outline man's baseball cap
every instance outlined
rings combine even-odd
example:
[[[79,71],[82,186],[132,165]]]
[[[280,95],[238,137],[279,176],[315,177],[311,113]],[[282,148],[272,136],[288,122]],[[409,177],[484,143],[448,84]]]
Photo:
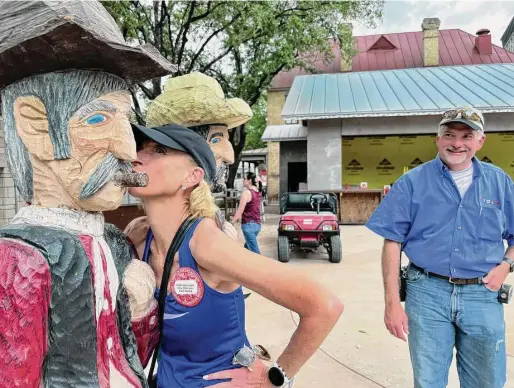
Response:
[[[442,114],[442,119],[439,125],[443,125],[451,123],[461,123],[467,125],[474,130],[484,132],[485,121],[483,116],[481,112],[477,109],[470,107],[461,107],[448,110]]]
[[[132,124],[136,144],[141,144],[145,139],[150,139],[161,145],[171,149],[184,152],[191,156],[195,162],[205,171],[205,179],[209,184],[213,180],[216,174],[216,163],[214,155],[208,144],[203,137],[188,128],[175,124],[169,124],[157,127],[148,128],[137,124]]]

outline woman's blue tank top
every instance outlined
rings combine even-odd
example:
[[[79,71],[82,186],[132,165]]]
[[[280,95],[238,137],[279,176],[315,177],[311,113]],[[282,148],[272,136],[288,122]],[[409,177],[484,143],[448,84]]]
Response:
[[[163,340],[160,348],[157,377],[157,385],[161,388],[195,388],[206,387],[230,380],[218,380],[204,381],[202,376],[223,370],[236,368],[241,366],[231,364],[236,352],[245,345],[250,346],[245,330],[245,307],[242,286],[230,293],[221,293],[211,288],[204,282],[204,294],[200,303],[193,307],[187,307],[180,304],[176,301],[172,293],[168,294],[165,305],[163,328]],[[200,220],[199,218],[192,226],[186,235],[179,250],[179,266],[192,268],[199,273],[198,267],[189,247],[189,243]],[[150,228],[146,240],[143,261],[148,262],[150,244],[154,236]],[[155,289],[155,298],[158,299],[159,289]]]

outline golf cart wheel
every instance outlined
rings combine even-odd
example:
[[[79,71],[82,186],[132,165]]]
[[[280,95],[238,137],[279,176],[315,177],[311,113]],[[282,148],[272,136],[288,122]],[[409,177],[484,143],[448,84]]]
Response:
[[[338,263],[341,261],[342,255],[341,239],[339,235],[335,235],[330,237],[330,245],[328,250],[329,256],[329,261],[333,263]]]
[[[278,236],[277,244],[278,252],[278,260],[283,263],[289,262],[290,255],[289,244],[289,238],[286,236]]]

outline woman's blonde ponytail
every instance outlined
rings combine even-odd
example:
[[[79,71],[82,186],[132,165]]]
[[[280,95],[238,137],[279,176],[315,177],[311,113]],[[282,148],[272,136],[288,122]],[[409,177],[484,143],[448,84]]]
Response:
[[[190,195],[189,200],[189,208],[190,212],[193,217],[202,217],[215,219],[216,213],[218,211],[218,207],[216,205],[209,186],[205,180],[202,180],[196,188],[194,188]]]

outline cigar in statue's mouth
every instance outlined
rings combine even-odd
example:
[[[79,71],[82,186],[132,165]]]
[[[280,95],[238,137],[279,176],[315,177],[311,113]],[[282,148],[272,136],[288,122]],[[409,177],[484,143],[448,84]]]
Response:
[[[113,181],[115,185],[122,187],[147,187],[149,180],[147,173],[119,173],[114,176]]]

